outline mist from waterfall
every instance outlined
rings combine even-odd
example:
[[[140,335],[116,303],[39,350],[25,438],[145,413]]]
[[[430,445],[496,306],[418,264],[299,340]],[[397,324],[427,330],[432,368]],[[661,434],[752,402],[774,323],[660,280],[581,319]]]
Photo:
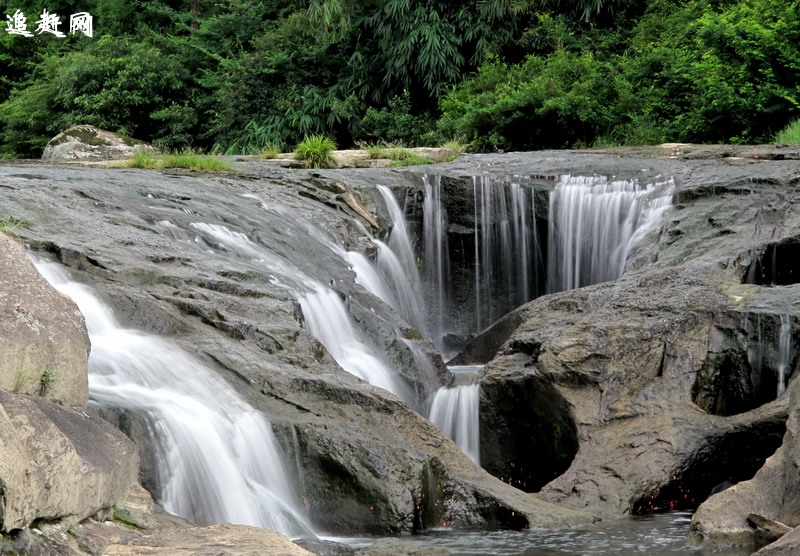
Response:
[[[120,326],[109,308],[85,286],[72,281],[61,265],[35,260],[36,268],[57,289],[74,300],[85,317],[92,347],[89,363],[89,389],[92,402],[100,406],[131,410],[144,417],[152,444],[156,451],[158,498],[164,509],[201,525],[227,522],[273,529],[292,537],[313,536],[312,530],[299,508],[270,425],[264,416],[248,405],[224,380],[198,360],[167,340]]]

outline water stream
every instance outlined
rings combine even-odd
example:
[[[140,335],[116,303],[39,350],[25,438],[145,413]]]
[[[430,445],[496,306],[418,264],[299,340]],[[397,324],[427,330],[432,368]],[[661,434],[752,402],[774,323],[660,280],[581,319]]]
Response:
[[[480,376],[483,366],[450,366],[449,369],[454,375],[453,385],[439,389],[434,396],[429,414],[429,418],[442,432],[455,441],[456,445],[478,465],[480,465],[479,406],[480,392]]]
[[[788,375],[792,357],[792,324],[790,315],[780,315],[779,341],[777,362],[778,372],[778,376],[777,397],[785,392],[786,388],[786,380]]]
[[[227,522],[274,529],[292,537],[313,536],[313,532],[296,503],[297,499],[269,424],[263,415],[245,403],[219,375],[175,345],[159,337],[120,327],[110,309],[87,287],[71,280],[62,265],[36,260],[36,268],[57,289],[74,300],[85,317],[92,347],[89,363],[89,389],[92,402],[97,405],[132,410],[145,416],[156,452],[159,501],[166,510],[202,525]]]

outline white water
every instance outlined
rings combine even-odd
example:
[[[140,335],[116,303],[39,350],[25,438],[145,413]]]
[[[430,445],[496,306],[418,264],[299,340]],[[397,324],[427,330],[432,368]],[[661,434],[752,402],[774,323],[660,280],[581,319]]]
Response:
[[[392,286],[397,297],[397,309],[405,319],[425,336],[429,336],[426,318],[422,284],[405,217],[390,189],[379,184],[377,187],[383,198],[392,222],[392,228],[386,244],[376,240],[379,249],[377,262],[380,270]]]
[[[308,330],[322,343],[331,355],[343,369],[371,384],[393,393],[408,403],[412,402],[414,398],[410,390],[389,366],[380,359],[360,338],[353,326],[342,300],[337,293],[328,288],[320,287],[316,292],[302,296],[299,300]]]
[[[248,239],[245,234],[231,231],[224,226],[193,223],[193,227],[212,236],[228,249],[249,257],[252,263],[280,274],[276,280],[288,283],[287,288],[300,304],[307,330],[321,342],[342,369],[371,384],[391,392],[410,404],[414,404],[414,397],[410,390],[391,368],[364,342],[354,326],[343,301],[335,291],[315,281],[288,262]],[[341,256],[353,266],[358,282],[377,297],[391,299],[391,293],[383,280],[364,256],[353,252],[346,252],[327,238],[317,229],[313,227],[311,236]]]
[[[368,291],[389,305],[395,307],[397,304],[394,293],[383,277],[372,264],[367,257],[360,253],[350,251],[342,254],[351,266],[356,275],[356,282]]]
[[[479,403],[480,395],[479,376],[483,366],[454,366],[449,368],[455,376],[454,384],[450,387],[440,388],[435,395],[431,408],[429,418],[441,431],[454,441],[459,448],[477,464],[480,465]]]
[[[542,294],[536,279],[542,266],[541,254],[536,229],[535,208],[532,192],[516,183],[507,186],[485,177],[473,177],[475,236],[474,270],[475,276],[475,330],[482,330],[502,316],[536,296]]]
[[[786,379],[791,362],[792,352],[792,327],[790,315],[780,315],[780,321],[778,355],[777,361],[778,375],[777,396],[783,394],[786,389]]]
[[[423,216],[424,252],[423,271],[425,278],[425,293],[428,328],[432,335],[438,350],[443,351],[442,337],[449,328],[449,255],[447,241],[447,217],[442,199],[441,176],[423,176],[424,191]]]
[[[563,291],[618,278],[622,275],[629,252],[636,243],[659,224],[664,213],[671,205],[674,184],[673,180],[641,187],[636,181],[610,181],[603,177],[591,177],[563,176],[551,194],[549,207],[548,258],[548,292]]]
[[[671,204],[674,187],[673,179],[641,186],[637,181],[613,181],[603,177],[582,177],[562,176],[550,194],[546,268],[537,229],[534,190],[517,182],[507,184],[485,177],[474,177],[472,186],[474,227],[473,234],[472,273],[474,277],[473,300],[456,302],[450,288],[450,272],[459,272],[463,280],[465,269],[453,269],[448,259],[448,223],[440,176],[424,176],[423,228],[425,297],[427,307],[435,316],[429,319],[431,332],[438,347],[442,349],[442,337],[449,332],[466,335],[482,330],[513,309],[542,294],[566,290],[615,279],[621,276],[632,248],[648,234],[659,226]]]
[[[164,339],[120,327],[110,310],[87,287],[72,281],[60,264],[35,261],[38,270],[54,287],[74,300],[85,317],[91,341],[89,385],[91,400],[100,405],[133,410],[146,416],[157,453],[160,502],[166,510],[201,525],[228,522],[274,529],[292,537],[313,535],[311,528],[299,511],[270,426],[264,416],[245,403],[226,382],[199,361]]]

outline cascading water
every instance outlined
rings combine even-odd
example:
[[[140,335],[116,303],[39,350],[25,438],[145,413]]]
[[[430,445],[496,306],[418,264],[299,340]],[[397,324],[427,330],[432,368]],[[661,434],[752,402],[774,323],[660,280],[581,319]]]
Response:
[[[341,300],[337,294],[328,288],[321,288],[316,292],[302,296],[299,300],[308,329],[325,347],[343,369],[371,384],[391,392],[409,403],[413,400],[413,395],[392,370],[382,361],[359,338]]]
[[[480,389],[479,379],[483,366],[454,366],[449,367],[455,378],[452,386],[439,389],[434,397],[430,411],[429,418],[441,431],[453,440],[459,448],[477,464],[480,465],[479,409]]]
[[[192,227],[211,236],[227,249],[238,252],[249,258],[252,264],[279,275],[274,280],[285,285],[286,289],[300,302],[307,329],[321,342],[336,361],[343,369],[369,383],[391,392],[411,405],[416,405],[414,396],[399,376],[363,341],[353,325],[344,303],[337,293],[315,281],[290,263],[261,246],[249,240],[245,234],[231,231],[223,226],[192,222]],[[319,230],[314,229],[312,236],[327,248],[332,249],[356,267],[357,276],[363,286],[371,288],[374,295],[389,295],[385,285],[367,260],[361,255],[346,252],[325,238]]]
[[[433,336],[434,343],[442,350],[442,337],[449,328],[450,323],[449,316],[450,311],[449,296],[449,259],[447,239],[447,217],[442,198],[441,176],[423,176],[423,181],[425,194],[423,204],[424,253],[423,267],[425,292],[428,320],[428,329]]]
[[[449,258],[448,219],[440,176],[423,176],[424,191],[422,225],[426,305],[433,314],[429,330],[440,349],[444,348],[443,336],[450,331],[468,335],[482,330],[513,309],[542,294],[575,288],[617,278],[622,275],[628,255],[635,244],[659,225],[665,212],[671,205],[674,183],[671,179],[641,187],[637,181],[611,181],[603,177],[562,177],[549,194],[547,248],[539,239],[534,189],[521,183],[524,178],[507,184],[485,177],[474,177],[472,183],[472,262],[461,261],[463,268],[455,268]],[[477,434],[479,387],[477,383],[437,391],[429,417],[478,463],[478,440],[472,438],[472,430]],[[470,305],[459,307],[449,279],[459,273],[464,277],[467,264],[472,264],[472,320],[463,317]],[[462,243],[469,235],[462,232]]]
[[[542,293],[538,278],[543,266],[536,224],[534,199],[531,191],[521,187],[519,183],[512,183],[508,186],[486,177],[473,177],[475,253],[474,257],[475,289],[475,330],[480,331],[510,311]]]
[[[674,187],[672,179],[641,186],[636,180],[616,181],[599,176],[585,177],[562,176],[549,195],[547,243],[540,239],[533,185],[522,185],[528,178],[517,176],[510,184],[485,177],[473,177],[472,186],[472,235],[462,232],[462,241],[473,241],[471,255],[456,263],[448,259],[448,218],[441,177],[422,176],[424,193],[422,225],[427,306],[438,313],[430,330],[440,348],[442,335],[450,331],[466,336],[482,330],[509,311],[542,294],[571,289],[617,278],[622,275],[627,258],[633,246],[661,223],[664,213],[670,208]],[[471,266],[473,301],[465,302],[463,293],[450,291],[463,285],[449,283],[451,276],[467,277],[467,266]]]
[[[202,525],[227,522],[270,528],[291,536],[313,536],[311,528],[297,507],[270,425],[263,416],[243,401],[228,384],[211,370],[176,346],[160,338],[120,327],[110,310],[87,287],[72,281],[59,264],[35,261],[38,270],[54,287],[74,300],[85,317],[92,347],[89,363],[89,386],[91,399],[98,405],[133,410],[145,415],[158,456],[159,500],[166,510]]]
[[[379,248],[378,257],[378,267],[386,278],[392,285],[398,299],[397,308],[408,322],[417,328],[424,336],[428,336],[428,328],[425,317],[423,290],[415,257],[405,217],[390,189],[379,184],[377,188],[383,198],[389,214],[392,227],[387,243],[376,242]]]
[[[790,315],[780,315],[780,321],[778,353],[777,359],[778,377],[777,396],[783,394],[786,389],[786,379],[791,362],[792,352],[792,325]]]
[[[636,180],[610,181],[603,177],[563,176],[551,194],[549,207],[548,258],[548,292],[563,291],[615,279],[622,275],[628,255],[633,245],[660,223],[663,214],[670,207],[675,183],[671,180],[642,187]]]

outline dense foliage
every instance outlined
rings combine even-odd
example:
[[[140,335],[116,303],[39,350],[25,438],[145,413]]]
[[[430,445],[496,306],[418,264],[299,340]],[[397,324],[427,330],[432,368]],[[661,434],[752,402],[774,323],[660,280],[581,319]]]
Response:
[[[759,0],[571,0],[293,0],[65,0],[42,3],[37,0],[0,0],[3,14],[26,13],[31,31],[43,8],[60,15],[65,33],[69,14],[86,10],[94,16],[94,38],[69,33],[64,39],[45,34],[24,37],[0,32],[0,156],[38,156],[48,139],[71,124],[85,123],[125,133],[167,149],[195,148],[220,151],[258,153],[271,145],[291,149],[306,136],[325,134],[344,147],[359,142],[402,142],[408,145],[434,145],[455,137],[479,149],[521,149],[651,143],[664,141],[745,142],[769,141],[775,132],[800,116],[800,27],[797,1]]]

